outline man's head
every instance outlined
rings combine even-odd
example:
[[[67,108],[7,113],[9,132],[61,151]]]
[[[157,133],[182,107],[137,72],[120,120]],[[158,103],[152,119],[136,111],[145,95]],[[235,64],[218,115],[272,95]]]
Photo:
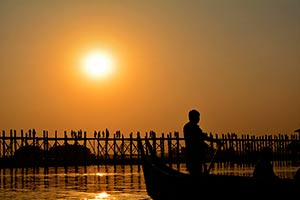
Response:
[[[197,123],[196,124],[200,121],[200,113],[196,110],[194,109],[189,111],[189,115],[188,115],[189,117],[189,121],[193,123]]]

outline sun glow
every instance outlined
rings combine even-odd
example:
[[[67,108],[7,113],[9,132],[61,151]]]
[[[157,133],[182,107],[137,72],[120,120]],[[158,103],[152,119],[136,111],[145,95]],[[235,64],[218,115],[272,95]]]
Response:
[[[103,192],[99,193],[96,197],[96,199],[105,199],[110,196],[110,195],[105,192]]]
[[[97,51],[92,51],[90,52],[89,52],[82,58],[81,63],[81,67],[84,73],[89,77],[95,79],[100,79],[108,76],[111,75],[114,70],[114,64],[113,59],[111,55],[105,52]]]

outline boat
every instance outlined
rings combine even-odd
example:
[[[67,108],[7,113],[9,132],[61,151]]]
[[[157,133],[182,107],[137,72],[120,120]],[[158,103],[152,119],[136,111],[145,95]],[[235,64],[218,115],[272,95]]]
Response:
[[[277,177],[272,179],[259,179],[252,176],[234,175],[221,175],[210,173],[197,176],[193,176],[188,173],[173,168],[162,161],[156,156],[151,144],[147,138],[144,139],[138,138],[138,145],[140,153],[140,158],[146,187],[148,195],[154,200],[183,200],[187,199],[220,198],[240,199],[257,198],[289,198],[299,198],[300,192],[300,181],[293,178],[281,178]]]

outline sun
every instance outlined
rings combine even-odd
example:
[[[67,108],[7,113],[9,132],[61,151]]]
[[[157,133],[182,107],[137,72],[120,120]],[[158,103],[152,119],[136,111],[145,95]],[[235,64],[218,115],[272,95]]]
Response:
[[[82,58],[81,63],[81,67],[84,73],[89,77],[93,79],[100,79],[108,76],[112,74],[114,70],[114,61],[111,54],[101,51],[94,50],[85,54]]]

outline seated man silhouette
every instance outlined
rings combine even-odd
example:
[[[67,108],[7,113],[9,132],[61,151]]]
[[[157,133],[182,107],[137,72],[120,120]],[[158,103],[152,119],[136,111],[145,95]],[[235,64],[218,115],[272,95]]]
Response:
[[[270,180],[271,179],[277,178],[277,176],[275,174],[272,163],[271,164],[272,151],[270,148],[266,147],[262,149],[259,155],[259,158],[256,164],[253,172],[253,176],[258,179]]]
[[[300,168],[298,168],[294,176],[294,179],[298,181],[299,183],[300,181]]]

